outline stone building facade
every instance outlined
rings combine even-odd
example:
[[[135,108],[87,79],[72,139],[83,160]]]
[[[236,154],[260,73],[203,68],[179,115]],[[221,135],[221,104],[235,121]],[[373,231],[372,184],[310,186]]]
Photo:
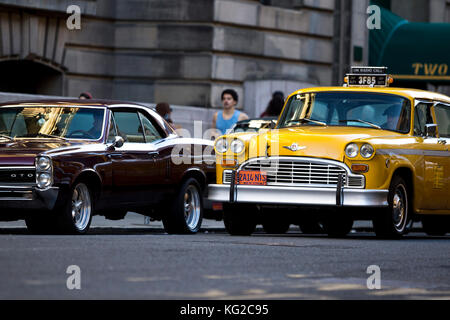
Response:
[[[274,91],[280,90],[288,94],[295,90],[309,86],[341,85],[343,77],[350,65],[364,65],[368,63],[368,31],[366,27],[368,0],[0,0],[0,91],[75,97],[81,92],[90,91],[95,97],[155,103],[165,101],[173,105],[193,106],[181,116],[192,119],[192,110],[203,110],[204,114],[196,118],[209,119],[213,109],[220,107],[220,92],[226,88],[235,88],[240,96],[239,106],[251,116],[257,116],[262,112]],[[390,3],[392,11],[410,20],[428,22],[450,22],[450,0],[378,0]],[[66,12],[72,4],[81,9],[81,29],[68,30],[67,22],[73,12]]]
[[[245,0],[54,0],[39,1],[17,0],[0,0],[0,69],[5,72],[0,83],[0,91],[4,91],[69,96],[76,96],[83,91],[89,91],[96,97],[151,102],[167,101],[172,104],[209,108],[220,107],[220,93],[225,88],[235,88],[241,97],[239,106],[251,114],[261,112],[274,90],[282,90],[288,93],[301,87],[313,85],[328,85],[332,83],[334,54],[333,31],[335,0],[293,0],[267,1]],[[67,20],[71,15],[67,10],[70,5],[77,5],[81,10],[81,30],[68,30]]]

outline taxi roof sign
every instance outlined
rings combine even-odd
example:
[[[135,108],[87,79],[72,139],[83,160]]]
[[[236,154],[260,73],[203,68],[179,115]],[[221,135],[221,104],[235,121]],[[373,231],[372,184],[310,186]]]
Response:
[[[347,74],[345,78],[345,82],[344,86],[359,87],[388,87],[391,82],[392,84],[392,78],[387,75],[388,67],[363,67],[357,66],[359,67],[351,67],[351,73]]]

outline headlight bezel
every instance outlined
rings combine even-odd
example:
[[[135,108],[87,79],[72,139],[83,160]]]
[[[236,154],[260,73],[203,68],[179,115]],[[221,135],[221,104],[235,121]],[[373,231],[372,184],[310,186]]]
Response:
[[[360,155],[365,159],[369,159],[374,155],[375,151],[374,147],[368,143],[364,143],[361,147],[359,151]],[[363,150],[363,149],[367,149],[370,150],[370,153],[368,154],[364,151]]]
[[[36,173],[36,184],[39,189],[46,189],[50,188],[53,184],[53,163],[51,158],[46,156],[38,156],[35,161]],[[43,179],[45,179],[45,183],[43,183]]]
[[[352,159],[357,157],[359,153],[359,146],[355,143],[349,143],[345,148],[345,154],[347,157]],[[349,153],[350,148],[353,148],[353,152]]]
[[[37,169],[44,172],[49,171],[47,170],[51,169],[51,164],[52,166],[51,160],[50,158],[41,156],[36,159],[36,169]],[[45,163],[44,166],[40,165],[44,162]]]
[[[229,147],[227,139],[223,138],[219,138],[215,143],[214,149],[215,147],[216,152],[221,153],[225,153],[227,152]]]
[[[53,181],[52,176],[50,173],[46,172],[42,172],[42,173],[37,174],[36,179],[36,183],[38,187],[38,188],[43,189],[49,188],[52,184]],[[46,180],[43,180],[43,178],[46,178]],[[42,182],[45,181],[44,183]]]
[[[233,153],[236,154],[241,154],[245,149],[245,143],[240,139],[235,138],[230,144],[229,146],[229,150]],[[238,145],[238,149],[237,150],[233,150],[233,146],[235,146]]]

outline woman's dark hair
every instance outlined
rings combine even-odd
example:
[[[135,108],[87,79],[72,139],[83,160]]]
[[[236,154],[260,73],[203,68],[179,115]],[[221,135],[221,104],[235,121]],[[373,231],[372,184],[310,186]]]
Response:
[[[275,96],[269,103],[264,114],[264,116],[279,116],[279,115],[281,112],[284,104],[284,100],[280,97],[279,96]]]
[[[221,95],[221,99],[223,100],[225,94],[230,94],[237,103],[238,101],[238,95],[236,91],[232,89],[227,89],[223,91]]]
[[[79,98],[85,97],[83,98],[87,99],[92,99],[92,97],[91,93],[87,92],[83,92],[79,95]]]

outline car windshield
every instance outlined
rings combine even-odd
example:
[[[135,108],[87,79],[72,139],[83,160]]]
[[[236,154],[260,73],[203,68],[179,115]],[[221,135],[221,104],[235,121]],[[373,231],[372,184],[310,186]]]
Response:
[[[25,137],[38,138],[83,139],[96,140],[101,138],[104,119],[104,108],[62,107],[34,106],[32,107],[6,107],[0,108],[0,137],[5,138],[27,138]]]
[[[281,118],[277,128],[282,128],[300,126],[349,126],[364,127],[394,131],[404,133],[409,132],[410,128],[411,108],[409,100],[400,96],[388,94],[360,92],[318,92],[316,93],[307,93],[294,95],[289,100]]]

